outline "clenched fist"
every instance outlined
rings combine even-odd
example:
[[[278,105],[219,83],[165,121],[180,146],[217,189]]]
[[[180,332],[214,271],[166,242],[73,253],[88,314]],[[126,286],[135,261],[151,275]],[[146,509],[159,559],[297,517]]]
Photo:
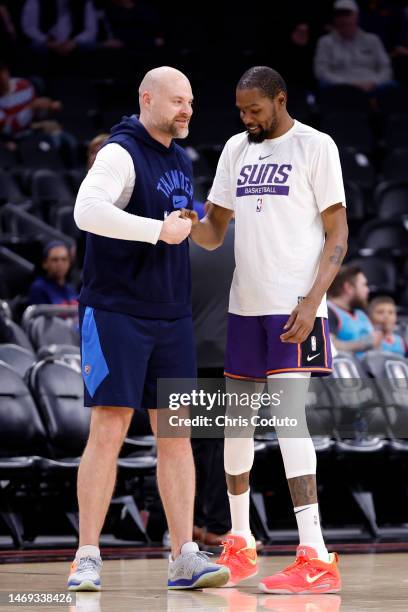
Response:
[[[159,237],[159,239],[169,244],[180,244],[183,240],[187,238],[190,233],[192,224],[191,220],[187,218],[181,218],[181,214],[180,211],[173,211],[164,221]]]
[[[193,226],[199,222],[199,220],[197,212],[193,210],[182,208],[181,211],[181,218],[186,219],[190,219],[191,221]]]

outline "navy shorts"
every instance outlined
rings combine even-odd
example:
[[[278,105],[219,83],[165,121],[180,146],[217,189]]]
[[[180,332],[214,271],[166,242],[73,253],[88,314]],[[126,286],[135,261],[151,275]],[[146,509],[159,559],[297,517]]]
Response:
[[[85,406],[112,406],[149,409],[157,408],[157,381],[161,378],[175,378],[194,379],[196,375],[196,358],[191,317],[169,320],[139,318],[126,314],[93,308],[79,304],[81,343],[81,356]]]
[[[329,375],[332,370],[331,346],[329,332],[328,319],[320,317],[316,318],[313,330],[305,341],[301,344],[291,343],[283,343],[279,336],[285,332],[283,328],[290,315],[241,316],[229,313],[228,318],[227,349],[226,351],[225,376],[232,378],[264,381],[267,376],[281,373],[294,372],[310,372],[315,376]]]

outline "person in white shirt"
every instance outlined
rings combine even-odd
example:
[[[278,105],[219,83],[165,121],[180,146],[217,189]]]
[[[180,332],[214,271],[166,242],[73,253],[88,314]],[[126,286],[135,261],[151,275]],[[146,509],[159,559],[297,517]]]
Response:
[[[93,0],[85,0],[79,3],[68,0],[26,0],[22,10],[21,19],[21,24],[23,32],[37,50],[46,48],[55,52],[60,55],[67,55],[78,47],[96,42],[97,34],[97,14]]]
[[[305,400],[310,374],[322,375],[331,373],[331,357],[325,295],[338,270],[346,251],[348,235],[342,174],[336,145],[329,136],[293,119],[286,110],[287,94],[284,79],[270,67],[259,66],[249,69],[241,78],[236,89],[236,103],[246,130],[230,138],[223,149],[209,198],[209,212],[200,222],[193,210],[184,212],[192,221],[191,239],[209,251],[221,245],[231,217],[235,212],[235,269],[230,295],[225,373],[231,388],[239,386],[238,381],[268,381],[269,396],[284,386],[284,378],[297,378],[284,388],[291,395],[287,406],[295,413],[302,428],[291,433],[288,427],[276,428],[300,535],[297,561],[284,571],[260,582],[260,589],[267,592],[331,592],[340,590],[341,583],[336,563],[337,555],[328,554],[321,532],[316,489],[316,454],[305,421]],[[257,573],[255,542],[249,527],[249,475],[254,455],[252,431],[250,427],[238,438],[226,434],[224,456],[233,531],[226,542],[220,561],[230,567],[232,586]]]

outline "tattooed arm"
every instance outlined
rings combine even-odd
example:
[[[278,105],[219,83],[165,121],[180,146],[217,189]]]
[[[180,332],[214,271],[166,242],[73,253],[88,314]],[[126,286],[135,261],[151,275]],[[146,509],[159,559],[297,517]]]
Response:
[[[313,327],[317,310],[324,295],[333,281],[339,269],[347,250],[348,229],[345,208],[339,203],[324,210],[321,214],[326,237],[325,243],[320,260],[317,277],[309,293],[293,311],[284,328],[289,330],[281,336],[282,342],[300,343],[306,340]]]

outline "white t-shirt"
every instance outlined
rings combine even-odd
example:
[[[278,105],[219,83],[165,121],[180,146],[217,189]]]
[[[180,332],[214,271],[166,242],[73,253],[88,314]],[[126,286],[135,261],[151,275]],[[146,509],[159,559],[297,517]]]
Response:
[[[288,314],[296,307],[299,298],[307,295],[315,280],[324,243],[324,229],[320,213],[332,205],[342,203],[345,207],[345,196],[338,150],[331,137],[295,120],[293,127],[282,136],[259,143],[249,143],[246,132],[238,134],[229,139],[222,152],[209,198],[212,203],[235,211],[235,257],[236,265],[230,293],[229,312],[245,316]],[[317,310],[317,316],[328,317],[325,296]]]

